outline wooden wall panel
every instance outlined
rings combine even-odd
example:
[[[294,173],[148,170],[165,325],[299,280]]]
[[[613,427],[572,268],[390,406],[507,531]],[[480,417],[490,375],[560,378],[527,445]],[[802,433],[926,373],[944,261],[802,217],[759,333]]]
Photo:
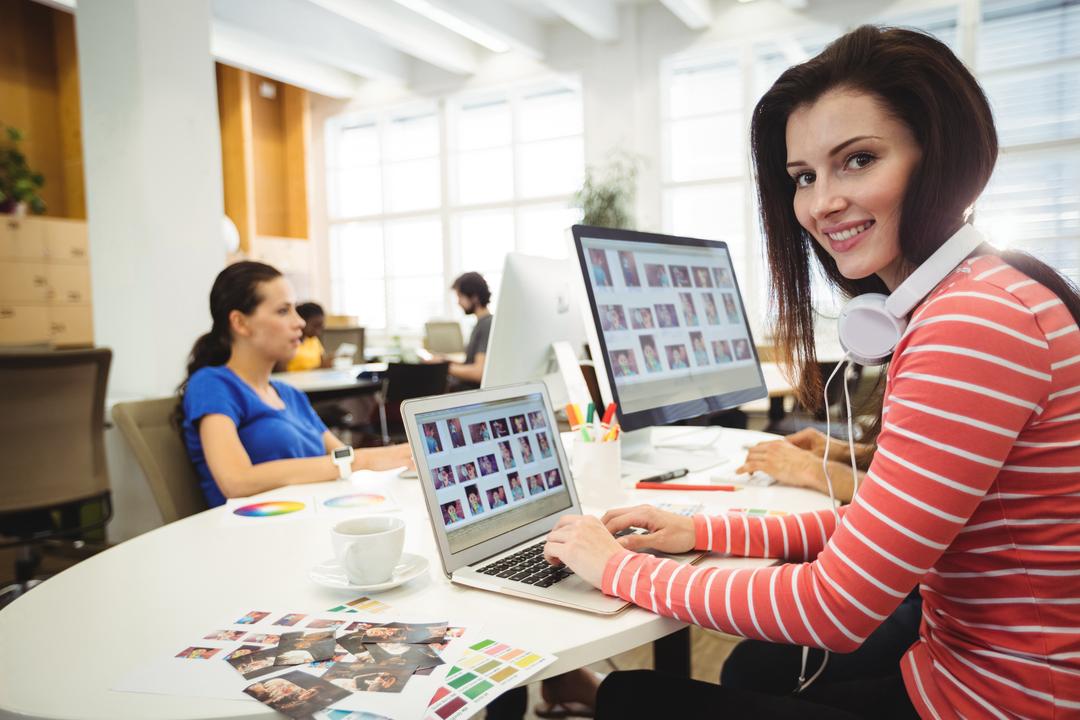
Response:
[[[63,193],[66,218],[86,219],[85,177],[82,145],[80,91],[74,16],[68,13],[52,11],[57,78],[59,139],[63,174]]]
[[[251,84],[248,72],[228,66],[217,64],[216,68],[222,155],[222,165],[225,212],[238,228],[240,239],[240,249],[246,253],[250,250],[252,241],[256,234],[256,209],[254,155],[252,132]]]
[[[58,76],[57,60],[59,56],[74,57],[74,33],[70,35],[71,47],[57,50],[53,16],[65,14],[29,0],[0,0],[0,123],[20,128],[26,136],[23,147],[31,167],[44,175],[47,181],[41,193],[48,206],[47,215],[62,217],[80,217],[85,215],[84,206],[69,207],[68,198],[72,195],[66,177],[69,164],[80,166],[72,179],[73,184],[82,185],[81,148],[77,160],[70,163],[65,153],[75,149],[63,142],[64,128],[70,127],[70,118],[61,121],[61,83]],[[81,188],[73,192],[77,198],[81,194]]]
[[[308,177],[307,162],[311,134],[309,102],[307,90],[283,83],[281,90],[284,130],[284,175],[286,206],[286,237],[309,238],[308,214]]]
[[[251,84],[255,177],[256,223],[259,235],[287,236],[287,229],[285,145],[284,138],[285,131],[281,84],[252,74],[250,78]],[[259,86],[264,83],[270,83],[276,93],[273,98],[262,97]]]

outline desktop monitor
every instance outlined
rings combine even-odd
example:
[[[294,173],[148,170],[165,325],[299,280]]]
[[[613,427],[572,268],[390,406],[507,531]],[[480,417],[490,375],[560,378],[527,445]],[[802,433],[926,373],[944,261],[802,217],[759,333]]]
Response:
[[[556,342],[567,342],[576,360],[581,358],[587,342],[584,310],[579,303],[575,264],[572,259],[561,260],[510,253],[506,258],[486,354],[482,388],[540,380],[545,382],[554,408],[563,406],[574,392],[559,370],[553,347]]]
[[[573,227],[575,246],[596,332],[590,332],[590,343],[603,398],[617,404],[619,424],[627,432],[672,423],[735,407],[768,394],[726,242],[578,225]],[[640,438],[624,438],[624,457],[640,445]]]

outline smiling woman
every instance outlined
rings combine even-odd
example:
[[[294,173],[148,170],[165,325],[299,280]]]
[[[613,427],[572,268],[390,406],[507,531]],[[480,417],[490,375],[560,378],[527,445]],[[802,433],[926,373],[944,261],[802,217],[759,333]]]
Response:
[[[788,170],[795,186],[794,211],[799,223],[830,256],[845,279],[857,280],[876,273],[892,291],[899,283],[904,263],[899,240],[901,210],[909,180],[923,154],[910,129],[894,117],[876,97],[855,90],[839,89],[828,92],[813,104],[801,106],[791,114],[786,131]]]
[[[330,453],[345,448],[318,417],[305,394],[289,385],[269,380],[275,364],[290,361],[300,345],[305,322],[296,311],[294,290],[275,267],[248,261],[232,264],[218,275],[210,292],[210,308],[214,326],[195,343],[188,363],[188,377],[180,387],[184,441],[200,478],[203,492],[210,507],[223,504],[226,498],[247,496],[288,484],[319,482],[336,479],[341,473]],[[412,464],[407,444],[384,448],[359,450],[352,454],[351,469],[386,469]]]
[[[666,716],[676,695],[681,717],[769,718],[1058,717],[1080,710],[1080,656],[1076,653],[1080,600],[1075,568],[1080,560],[1080,328],[1080,294],[1053,269],[1026,255],[996,252],[966,223],[997,157],[996,131],[986,98],[968,70],[941,41],[914,31],[866,26],[840,37],[815,58],[786,70],[755,107],[751,131],[760,205],[774,287],[781,354],[813,362],[812,266],[819,261],[830,281],[850,296],[897,290],[907,323],[889,362],[877,448],[850,506],[788,516],[748,517],[743,511],[687,518],[647,506],[612,510],[602,519],[565,515],[548,535],[544,553],[604,591],[661,614],[758,641],[803,647],[803,670],[763,664],[764,674],[788,676],[772,690],[709,684],[636,671],[609,674],[596,695],[597,718]],[[783,560],[779,565],[753,570],[692,567],[637,551],[644,548],[674,553],[694,549]],[[860,656],[857,663],[822,663],[807,680],[808,649]],[[914,591],[923,600],[917,624],[899,604]],[[944,247],[959,254],[943,267],[926,260]],[[914,289],[905,282],[920,267],[935,277]],[[819,397],[818,389],[805,380],[800,388],[809,405]],[[649,533],[617,536],[628,527],[645,528]]]

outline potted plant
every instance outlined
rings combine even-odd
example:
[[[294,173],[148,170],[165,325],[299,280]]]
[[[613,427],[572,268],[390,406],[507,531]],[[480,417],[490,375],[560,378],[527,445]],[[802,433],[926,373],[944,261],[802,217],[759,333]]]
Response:
[[[32,171],[19,147],[23,137],[22,132],[13,127],[6,127],[3,137],[5,141],[0,147],[0,214],[21,214],[26,209],[35,214],[43,214],[47,205],[37,192],[43,187],[45,180],[42,174]]]
[[[615,155],[609,165],[605,169],[587,168],[584,184],[574,197],[574,205],[583,209],[582,224],[613,228],[632,229],[634,225],[633,206],[636,193],[637,165],[630,156],[620,153]]]

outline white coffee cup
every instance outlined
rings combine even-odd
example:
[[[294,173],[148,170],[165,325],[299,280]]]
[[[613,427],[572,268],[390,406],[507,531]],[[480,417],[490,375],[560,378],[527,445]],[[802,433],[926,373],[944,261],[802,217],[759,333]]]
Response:
[[[402,519],[390,516],[369,516],[345,520],[335,524],[331,531],[335,556],[351,583],[357,585],[372,585],[390,580],[402,554],[405,530],[405,524]]]

